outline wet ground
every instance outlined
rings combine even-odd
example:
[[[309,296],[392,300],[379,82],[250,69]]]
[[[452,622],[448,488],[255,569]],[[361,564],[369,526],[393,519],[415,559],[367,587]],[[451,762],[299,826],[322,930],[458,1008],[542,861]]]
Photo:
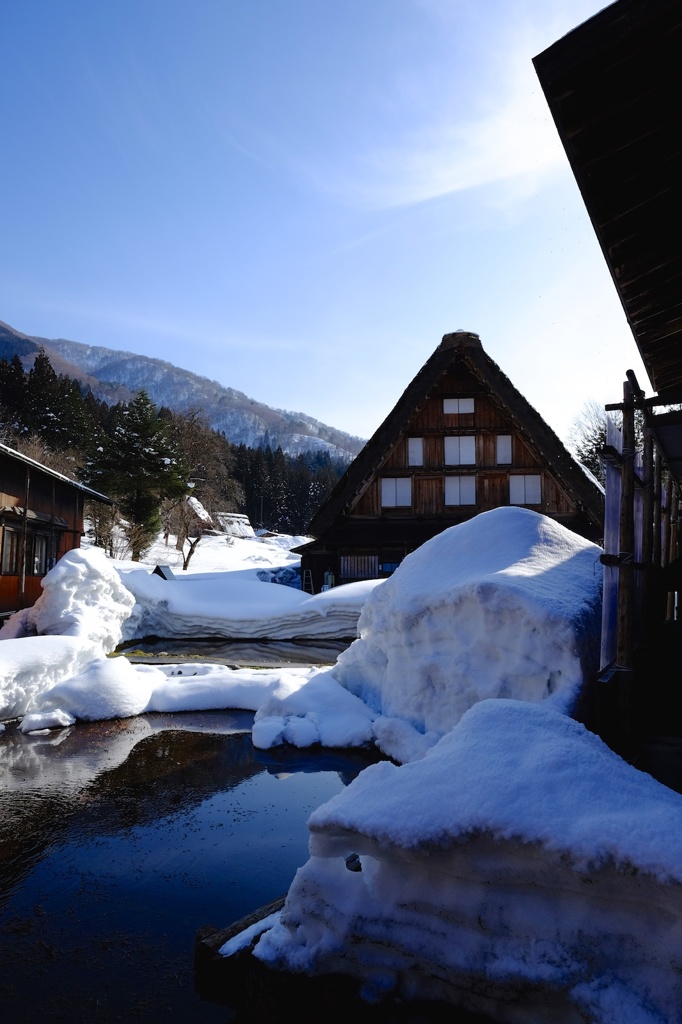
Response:
[[[307,859],[307,818],[312,810],[344,786],[370,759],[353,752],[312,756],[294,751],[257,752],[250,741],[251,714],[222,712],[143,716],[123,721],[85,724],[56,732],[26,736],[11,727],[0,736],[0,1005],[3,1019],[16,1023],[40,1021],[224,1021],[233,1019],[229,1009],[199,1000],[194,991],[193,948],[196,929],[209,923],[221,928],[286,892],[297,867]]]

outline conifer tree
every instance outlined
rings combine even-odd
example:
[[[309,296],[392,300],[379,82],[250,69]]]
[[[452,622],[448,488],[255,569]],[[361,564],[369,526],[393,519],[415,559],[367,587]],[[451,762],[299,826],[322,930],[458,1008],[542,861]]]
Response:
[[[19,357],[16,353],[9,362],[4,358],[0,360],[0,415],[4,426],[17,433],[22,432],[25,428],[26,394],[26,377]]]
[[[159,416],[156,407],[143,390],[129,405],[119,405],[114,409],[113,428],[102,436],[96,451],[86,467],[85,478],[88,485],[113,498],[126,521],[125,532],[129,542],[133,560],[139,560],[144,550],[154,538],[161,525],[159,510],[162,499],[180,496],[187,491],[187,474],[179,461],[176,448]]]

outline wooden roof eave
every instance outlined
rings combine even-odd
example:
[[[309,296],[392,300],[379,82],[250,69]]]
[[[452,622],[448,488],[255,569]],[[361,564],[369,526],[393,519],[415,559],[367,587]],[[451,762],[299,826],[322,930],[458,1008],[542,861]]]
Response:
[[[68,485],[83,493],[84,497],[109,505],[113,505],[113,500],[79,482],[74,480],[59,472],[48,467],[0,442],[0,453],[8,455],[13,459],[39,471],[43,474]]]

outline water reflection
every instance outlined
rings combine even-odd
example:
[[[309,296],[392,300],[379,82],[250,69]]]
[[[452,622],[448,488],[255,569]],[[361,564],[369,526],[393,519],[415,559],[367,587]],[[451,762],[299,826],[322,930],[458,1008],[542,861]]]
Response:
[[[335,793],[367,763],[368,758],[357,752],[327,754],[319,761],[298,751],[256,752],[250,742],[251,713],[214,712],[147,716],[122,721],[86,724],[56,733],[26,736],[12,729],[0,736],[0,1006],[11,1021],[108,1020],[226,1020],[226,1009],[199,1002],[193,991],[192,946],[196,928],[209,922],[222,927],[285,892],[297,868],[307,857],[307,818],[312,809]]]
[[[175,659],[180,658],[201,658],[238,667],[259,667],[333,665],[340,653],[350,645],[351,640],[281,641],[240,642],[217,640],[213,638],[192,640],[147,638],[128,642],[121,648],[121,652],[135,661],[135,651],[151,657]]]

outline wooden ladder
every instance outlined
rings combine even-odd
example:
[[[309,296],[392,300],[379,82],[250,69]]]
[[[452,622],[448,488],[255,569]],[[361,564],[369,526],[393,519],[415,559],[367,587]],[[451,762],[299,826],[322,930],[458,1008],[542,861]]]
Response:
[[[314,594],[314,590],[312,578],[312,574],[311,570],[307,569],[303,571],[302,578],[302,591]]]

